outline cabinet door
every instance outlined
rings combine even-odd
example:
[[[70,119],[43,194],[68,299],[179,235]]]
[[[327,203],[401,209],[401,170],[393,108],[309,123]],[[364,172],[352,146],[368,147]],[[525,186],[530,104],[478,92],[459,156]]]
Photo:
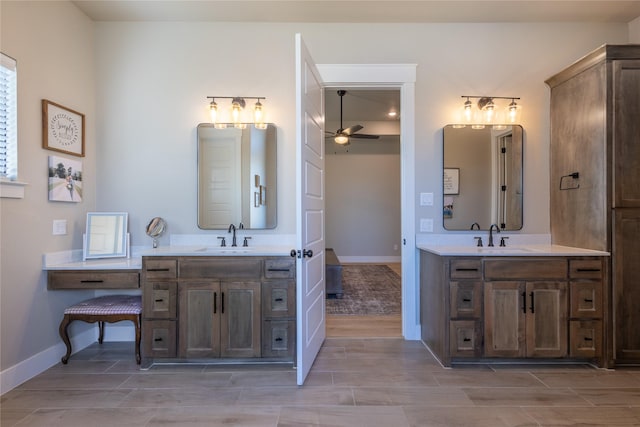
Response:
[[[142,335],[143,347],[143,353],[144,357],[176,357],[176,324],[175,320],[143,320],[142,325],[143,331]]]
[[[570,323],[570,357],[584,357],[588,358],[601,357],[602,353],[602,322],[599,320],[572,320]]]
[[[614,226],[613,287],[613,302],[615,309],[614,329],[615,333],[615,357],[617,361],[640,363],[640,334],[637,329],[640,324],[640,262],[637,262],[640,258],[640,209],[616,209]]]
[[[458,282],[450,282],[450,300],[451,308],[450,317],[453,319],[460,318],[475,319],[481,317],[482,309],[482,281],[460,281]]]
[[[524,282],[484,282],[485,330],[485,355],[489,357],[521,357],[525,356],[525,287]]]
[[[563,357],[567,355],[567,335],[568,331],[567,316],[568,309],[567,302],[567,282],[528,282],[526,288],[528,303],[528,312],[526,324],[527,357]]]
[[[220,356],[220,285],[218,281],[206,281],[208,282],[179,283],[179,357],[184,358],[211,358]]]
[[[480,357],[482,354],[482,330],[480,320],[452,320],[450,323],[450,353],[451,357]]]
[[[613,66],[614,93],[613,130],[613,140],[615,165],[613,169],[615,174],[614,207],[636,208],[640,206],[640,144],[638,144],[638,135],[640,135],[640,104],[637,97],[640,92],[640,60],[617,60],[612,62]]]
[[[261,282],[222,282],[221,287],[221,357],[260,357],[261,353]]]
[[[146,282],[144,286],[143,306],[144,318],[149,319],[175,319],[177,312],[177,282]]]

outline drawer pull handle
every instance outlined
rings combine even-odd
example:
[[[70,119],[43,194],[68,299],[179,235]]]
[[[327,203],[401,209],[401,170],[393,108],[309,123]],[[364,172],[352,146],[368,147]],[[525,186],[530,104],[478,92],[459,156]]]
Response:
[[[472,340],[469,338],[464,338],[463,341],[465,342],[469,342]]]
[[[477,268],[456,268],[456,271],[464,271],[462,272],[469,271],[474,271],[476,272],[480,270]]]
[[[148,268],[147,271],[154,272],[166,272],[171,270],[168,268]]]
[[[216,314],[217,312],[217,292],[214,292],[214,306],[213,313]]]
[[[275,340],[276,342],[280,342],[284,340],[281,338],[276,338]]]
[[[268,268],[268,271],[271,272],[288,272],[291,270],[288,268]]]
[[[525,315],[526,313],[526,292],[522,292],[521,296],[522,298],[522,310]]]
[[[156,342],[160,342],[164,340],[161,338],[155,338],[154,342],[155,341]]]
[[[283,300],[283,298],[277,298],[276,297],[275,302],[282,302]]]
[[[533,313],[535,313],[535,296],[534,292],[532,292],[530,293],[531,301],[530,312]]]
[[[599,272],[602,270],[599,268],[577,268],[577,272]]]
[[[104,281],[105,280],[96,279],[94,280],[81,280],[81,283],[103,283]]]
[[[593,341],[593,338],[588,337],[584,337],[584,341]]]
[[[584,301],[585,302],[592,303],[593,301],[593,299],[589,299],[585,298]]]
[[[471,299],[469,298],[463,298],[463,302],[471,302]]]
[[[162,299],[155,299],[155,302],[161,302],[165,300]]]

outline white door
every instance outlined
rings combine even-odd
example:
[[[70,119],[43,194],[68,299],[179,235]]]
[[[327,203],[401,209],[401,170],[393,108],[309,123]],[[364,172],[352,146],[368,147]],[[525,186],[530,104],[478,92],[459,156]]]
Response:
[[[318,71],[304,43],[300,34],[296,34],[296,124],[297,146],[296,162],[297,174],[297,196],[296,207],[297,227],[296,231],[297,257],[297,383],[302,386],[325,338],[325,286],[324,199],[324,103],[322,82]]]

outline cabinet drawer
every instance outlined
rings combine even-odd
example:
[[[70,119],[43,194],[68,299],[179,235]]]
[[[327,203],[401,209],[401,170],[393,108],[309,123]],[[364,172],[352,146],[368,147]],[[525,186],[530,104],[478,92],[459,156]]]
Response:
[[[592,260],[569,260],[569,274],[570,278],[575,279],[602,279],[603,270],[603,264],[601,259],[594,259]]]
[[[456,320],[450,322],[450,351],[451,357],[480,357],[482,352],[482,338],[481,325],[479,320]]]
[[[273,279],[282,278],[295,278],[295,259],[265,259],[265,268],[264,275],[266,279],[275,278]]]
[[[262,285],[262,309],[264,318],[283,317],[295,317],[295,282],[291,281],[275,281],[273,282],[264,282]]]
[[[180,260],[180,278],[189,279],[203,279],[216,278],[225,279],[229,278],[238,279],[258,279],[261,277],[262,259],[246,257],[204,257],[200,258],[189,258]]]
[[[458,259],[456,260],[451,260],[450,265],[450,279],[478,279],[482,277],[482,264],[480,259]]]
[[[164,259],[162,260],[144,260],[143,268],[146,279],[177,278],[177,260],[173,259]]]
[[[570,282],[570,298],[571,318],[602,318],[603,313],[602,290],[602,282]]]
[[[532,260],[512,259],[495,259],[485,260],[484,265],[484,270],[485,280],[562,280],[567,278],[567,263],[566,259],[549,257],[550,258]]]
[[[570,323],[570,331],[569,344],[570,350],[569,352],[571,357],[583,357],[587,358],[602,357],[602,322],[598,320],[587,321],[583,320],[572,320]]]
[[[295,320],[268,320],[263,322],[262,339],[262,357],[284,357],[292,359],[295,351],[295,345],[296,325]]]
[[[177,282],[147,282],[144,287],[143,312],[144,318],[163,319],[175,319],[177,312]]]
[[[143,334],[142,338],[143,344],[143,357],[177,357],[176,347],[177,338],[176,331],[176,322],[169,320],[146,320],[142,322],[142,328]]]
[[[112,271],[93,271],[89,270],[83,271],[62,271],[58,270],[54,271],[49,270],[48,273],[48,289],[52,290],[61,289],[131,289],[139,287],[139,273],[136,271]]]
[[[450,316],[452,319],[459,318],[480,318],[482,315],[482,282],[478,281],[460,281],[460,282],[450,282]]]

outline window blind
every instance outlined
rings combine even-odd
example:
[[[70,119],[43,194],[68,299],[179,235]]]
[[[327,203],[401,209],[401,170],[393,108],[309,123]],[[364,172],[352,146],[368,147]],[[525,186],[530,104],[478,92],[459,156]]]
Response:
[[[2,53],[0,64],[0,177],[5,177],[11,179],[17,179],[17,65],[16,60]]]

